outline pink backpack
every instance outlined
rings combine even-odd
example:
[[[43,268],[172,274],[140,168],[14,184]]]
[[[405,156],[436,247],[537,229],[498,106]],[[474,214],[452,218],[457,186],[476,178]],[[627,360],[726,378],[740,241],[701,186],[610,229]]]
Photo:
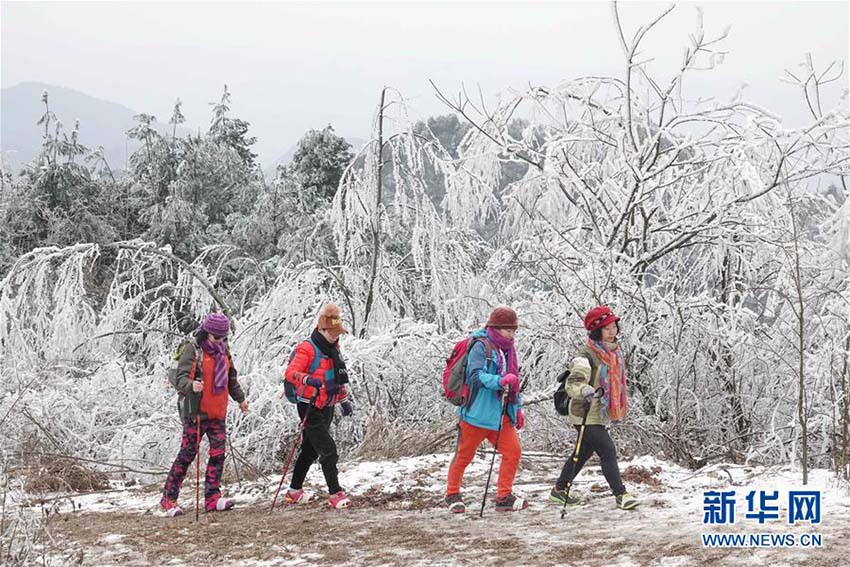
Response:
[[[469,400],[469,390],[465,378],[468,355],[475,341],[481,340],[485,343],[487,360],[491,359],[492,347],[490,341],[482,337],[466,337],[455,344],[450,356],[447,360],[442,379],[443,395],[448,402],[456,406],[464,406]]]

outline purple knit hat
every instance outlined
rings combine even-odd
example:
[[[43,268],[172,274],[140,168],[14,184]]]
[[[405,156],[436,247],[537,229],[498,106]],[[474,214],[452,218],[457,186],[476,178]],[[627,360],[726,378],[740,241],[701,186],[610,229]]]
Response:
[[[230,331],[230,323],[229,319],[226,315],[219,313],[210,313],[205,318],[202,325],[203,330],[211,334],[218,336],[227,336]]]

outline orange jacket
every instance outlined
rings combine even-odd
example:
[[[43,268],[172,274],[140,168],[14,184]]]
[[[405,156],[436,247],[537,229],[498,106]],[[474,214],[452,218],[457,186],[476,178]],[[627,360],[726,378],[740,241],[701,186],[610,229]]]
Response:
[[[213,386],[215,371],[215,358],[212,356],[203,356],[201,361],[203,383],[204,387],[201,399],[200,407],[200,411],[208,416],[209,419],[225,419],[227,410],[229,391],[227,382],[225,382],[225,387],[220,393],[213,393]],[[226,372],[229,375],[231,365],[229,357],[225,356]]]
[[[336,395],[329,397],[324,387],[327,382],[335,379],[335,375],[332,358],[325,355],[307,339],[297,345],[295,354],[289,363],[285,372],[285,379],[295,387],[299,401],[309,402],[317,392],[315,388],[304,383],[307,378],[315,378],[321,381],[323,386],[319,391],[315,401],[315,407],[321,408],[344,401],[348,396],[346,387],[342,384]],[[319,362],[314,371],[310,372],[315,356],[319,356]]]

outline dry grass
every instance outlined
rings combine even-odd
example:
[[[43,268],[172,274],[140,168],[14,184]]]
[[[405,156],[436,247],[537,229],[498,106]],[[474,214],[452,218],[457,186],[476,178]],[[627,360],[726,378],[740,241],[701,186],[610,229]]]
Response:
[[[382,460],[422,455],[451,450],[455,439],[455,419],[413,426],[409,423],[393,422],[375,413],[371,413],[368,417],[366,423],[366,432],[355,453],[358,458],[369,460],[373,459]]]
[[[92,469],[68,457],[61,457],[50,455],[41,455],[30,459],[17,471],[25,478],[24,490],[35,493],[62,491],[81,492],[105,489],[109,487],[107,474]]]
[[[661,467],[657,466],[648,469],[642,466],[636,465],[631,465],[621,473],[622,481],[637,484],[642,484],[657,487],[661,486],[661,480],[656,477],[656,475],[661,472]]]

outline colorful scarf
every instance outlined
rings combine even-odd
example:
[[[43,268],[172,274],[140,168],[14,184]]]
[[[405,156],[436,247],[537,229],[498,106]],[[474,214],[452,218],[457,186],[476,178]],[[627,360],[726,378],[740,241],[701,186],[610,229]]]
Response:
[[[213,384],[213,393],[217,394],[224,391],[228,382],[226,359],[226,346],[224,341],[218,341],[214,343],[207,338],[203,342],[201,346],[204,352],[212,356],[215,361],[215,366]]]
[[[486,333],[488,338],[496,348],[502,355],[498,359],[499,372],[503,377],[508,374],[513,372],[519,378],[518,361],[513,339],[511,338],[502,336],[498,331],[491,327],[486,327]],[[508,403],[517,403],[518,392],[511,391],[508,397]],[[504,360],[504,365],[500,362]]]
[[[623,420],[626,416],[628,408],[627,401],[626,383],[627,375],[625,362],[620,348],[616,343],[610,351],[602,341],[594,341],[588,338],[587,345],[603,363],[599,370],[600,386],[605,390],[600,402],[600,409],[603,419],[609,419],[615,422]]]
[[[349,380],[346,365],[341,356],[339,345],[339,338],[335,343],[330,343],[316,327],[311,334],[311,339],[321,352],[332,359],[334,374],[334,379],[338,385],[348,384]]]

